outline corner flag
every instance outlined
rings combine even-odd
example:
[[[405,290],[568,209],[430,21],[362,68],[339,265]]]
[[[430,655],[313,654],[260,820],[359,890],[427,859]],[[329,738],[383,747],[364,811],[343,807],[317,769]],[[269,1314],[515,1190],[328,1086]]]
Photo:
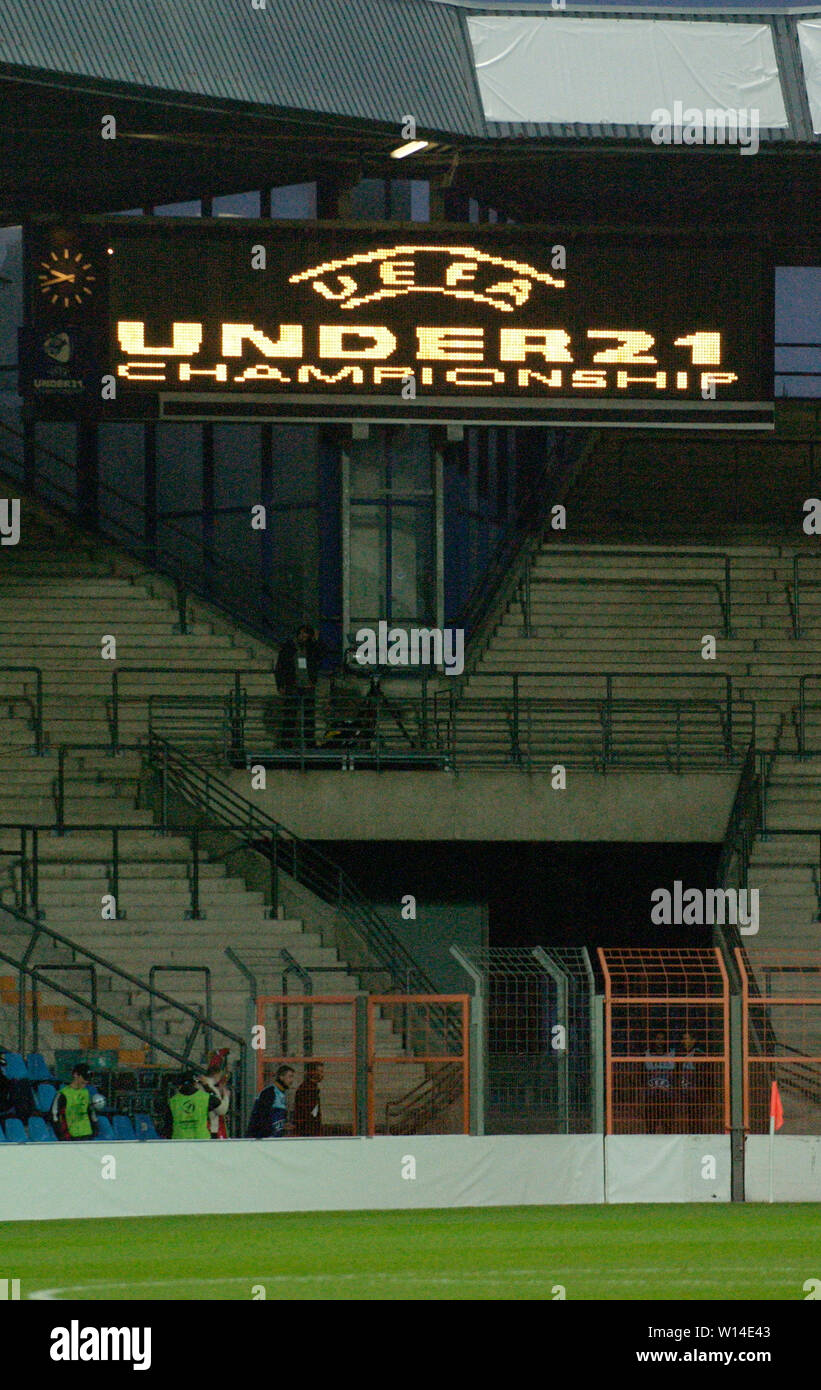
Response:
[[[771,1122],[771,1128],[778,1130],[783,1126],[784,1119],[782,1103],[777,1082],[773,1080],[771,1088],[770,1107],[769,1113]]]

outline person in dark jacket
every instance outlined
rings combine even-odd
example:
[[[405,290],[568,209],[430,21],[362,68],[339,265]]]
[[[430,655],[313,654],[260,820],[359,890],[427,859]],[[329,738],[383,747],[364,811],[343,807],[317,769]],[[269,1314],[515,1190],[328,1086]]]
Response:
[[[322,1135],[322,1124],[320,1086],[324,1073],[323,1062],[307,1062],[304,1079],[296,1090],[294,1101],[293,1121],[295,1135],[302,1137],[317,1137]]]
[[[298,630],[295,639],[288,639],[280,649],[275,670],[276,687],[284,702],[281,738],[283,748],[292,748],[296,744],[308,747],[315,747],[315,694],[323,650],[313,626],[304,622]]]
[[[263,1088],[254,1102],[247,1130],[247,1138],[267,1138],[282,1137],[288,1132],[287,1111],[287,1094],[293,1082],[295,1073],[294,1068],[287,1064],[281,1064],[276,1073],[274,1083]]]

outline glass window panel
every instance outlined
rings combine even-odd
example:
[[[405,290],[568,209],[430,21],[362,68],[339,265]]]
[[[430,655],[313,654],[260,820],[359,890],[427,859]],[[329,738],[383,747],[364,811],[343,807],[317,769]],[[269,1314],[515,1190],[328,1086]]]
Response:
[[[259,191],[222,195],[213,198],[212,203],[213,215],[225,217],[258,218],[261,212],[261,195]]]
[[[161,216],[198,217],[202,215],[202,205],[200,200],[184,201],[154,206],[154,215]]]
[[[353,440],[349,446],[351,489],[351,497],[373,497],[384,493],[387,483],[385,432],[381,429],[371,428],[369,436],[366,440]]]
[[[272,218],[287,219],[315,219],[317,215],[317,191],[315,182],[280,187],[272,189],[270,203],[270,214]]]
[[[387,595],[386,572],[386,520],[384,508],[378,507],[358,506],[351,511],[350,600],[351,621],[353,630],[362,625],[374,626],[379,620],[386,617]]]
[[[199,514],[202,497],[202,426],[193,424],[160,423],[157,427],[157,476],[158,510],[162,512],[183,510]]]
[[[435,622],[435,585],[432,525],[427,508],[393,506],[391,510],[391,594],[390,617],[393,622],[414,624]]]

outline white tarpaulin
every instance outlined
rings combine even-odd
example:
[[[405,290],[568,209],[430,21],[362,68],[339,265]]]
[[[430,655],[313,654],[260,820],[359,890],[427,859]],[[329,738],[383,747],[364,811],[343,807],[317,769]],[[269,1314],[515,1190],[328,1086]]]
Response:
[[[231,1140],[222,1142],[134,1142],[67,1144],[0,1145],[0,1221],[86,1217],[293,1211],[390,1209],[597,1203],[603,1202],[602,1136],[528,1136],[431,1136],[328,1139]]]
[[[759,1135],[748,1135],[745,1142],[745,1195],[748,1202],[767,1202],[769,1197],[770,1153],[773,1159],[773,1197],[775,1202],[821,1202],[821,1136],[795,1136],[776,1133],[771,1148],[769,1136]]]
[[[801,21],[797,26],[806,85],[811,110],[814,133],[821,133],[821,20]]]
[[[611,1135],[606,1138],[606,1199],[609,1203],[670,1202],[728,1202],[731,1195],[731,1166],[730,1137],[725,1135]]]
[[[654,110],[674,110],[675,103],[699,110],[757,110],[759,128],[788,127],[770,26],[765,24],[609,19],[540,18],[487,16],[468,20],[478,80],[486,118],[499,122],[604,123],[649,126],[655,124]]]

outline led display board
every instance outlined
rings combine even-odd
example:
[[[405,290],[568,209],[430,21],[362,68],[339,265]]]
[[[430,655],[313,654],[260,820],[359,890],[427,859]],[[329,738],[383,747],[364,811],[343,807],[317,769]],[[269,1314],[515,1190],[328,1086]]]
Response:
[[[772,274],[763,257],[736,240],[660,233],[647,236],[522,227],[251,222],[230,220],[108,219],[67,226],[36,224],[28,237],[28,309],[21,354],[23,391],[40,415],[88,411],[104,418],[354,420],[460,423],[497,422],[724,428],[772,427]]]

